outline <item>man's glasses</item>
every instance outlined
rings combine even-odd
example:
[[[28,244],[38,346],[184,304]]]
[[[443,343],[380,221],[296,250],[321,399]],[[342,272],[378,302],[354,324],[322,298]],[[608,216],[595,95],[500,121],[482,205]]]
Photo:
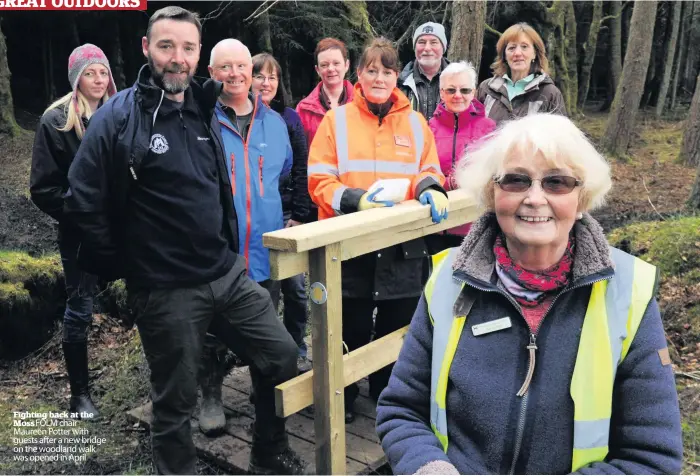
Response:
[[[533,182],[539,181],[544,192],[551,194],[567,194],[573,191],[575,187],[582,185],[582,182],[574,177],[562,175],[553,175],[544,177],[541,179],[532,179],[527,175],[510,173],[504,175],[498,180],[494,179],[501,189],[507,192],[516,193],[521,193],[526,191],[531,187]]]
[[[459,88],[460,93],[465,96],[470,94],[474,91],[473,90],[472,88]],[[443,91],[450,95],[455,95],[458,90],[458,89],[454,88],[443,88]]]

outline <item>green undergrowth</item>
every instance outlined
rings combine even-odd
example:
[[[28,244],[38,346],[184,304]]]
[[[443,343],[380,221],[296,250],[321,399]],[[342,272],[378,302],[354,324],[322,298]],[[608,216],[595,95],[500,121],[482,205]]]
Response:
[[[690,216],[663,221],[645,222],[634,223],[614,230],[609,234],[609,240],[612,245],[623,249],[657,266],[663,279],[674,276],[679,278],[689,285],[697,283],[700,277],[700,217]]]
[[[682,474],[698,474],[700,471],[700,409],[682,417],[682,427],[684,443],[684,462],[682,470]]]
[[[0,303],[28,302],[33,291],[43,287],[51,287],[56,285],[62,276],[62,267],[60,257],[56,254],[49,254],[38,257],[33,257],[23,252],[0,250]]]

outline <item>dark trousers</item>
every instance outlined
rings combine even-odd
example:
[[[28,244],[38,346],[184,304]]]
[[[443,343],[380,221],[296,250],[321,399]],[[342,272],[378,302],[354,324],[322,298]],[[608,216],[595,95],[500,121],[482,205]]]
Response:
[[[79,241],[68,233],[59,231],[58,243],[64,274],[67,299],[63,322],[63,341],[69,343],[85,342],[87,338],[87,332],[93,318],[93,303],[98,281],[97,276],[81,271],[78,266],[77,259]]]
[[[267,291],[247,277],[244,260],[238,256],[235,264],[226,275],[208,284],[178,289],[129,289],[128,296],[151,372],[151,396],[153,404],[153,420],[151,429],[154,464],[157,472],[163,474],[194,474],[196,470],[196,451],[192,440],[190,422],[197,400],[197,378],[204,341],[208,330],[249,365],[256,396],[253,452],[259,455],[274,454],[288,447],[284,420],[275,416],[274,386],[296,376],[296,345],[278,318]]]
[[[284,311],[283,320],[285,327],[296,343],[298,348],[298,355],[302,357],[307,357],[307,346],[304,340],[306,334],[307,318],[307,298],[305,284],[304,274],[300,274],[281,281],[281,289],[283,294],[284,304]]]
[[[371,299],[343,298],[342,311],[343,331],[343,339],[350,352],[369,343],[372,337],[373,326],[375,340],[387,335],[396,330],[409,324],[417,307],[419,297],[406,298],[375,301]],[[376,400],[387,385],[394,365],[391,364],[369,375],[370,395]],[[353,404],[359,393],[359,388],[356,383],[345,387],[345,402],[346,408],[351,409]],[[373,310],[377,309],[376,319],[373,324]]]

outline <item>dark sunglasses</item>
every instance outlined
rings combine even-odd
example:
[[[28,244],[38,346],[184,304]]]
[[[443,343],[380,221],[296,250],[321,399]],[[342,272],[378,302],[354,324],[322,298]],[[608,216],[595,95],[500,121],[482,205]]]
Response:
[[[468,95],[472,93],[474,89],[470,88],[460,88],[459,91],[462,95]],[[452,95],[456,94],[457,90],[456,88],[443,88],[444,91],[450,95]]]
[[[573,191],[575,187],[582,185],[582,182],[574,177],[562,175],[553,175],[544,177],[541,179],[533,179],[527,175],[521,174],[510,173],[504,175],[498,180],[494,179],[501,189],[507,192],[520,193],[527,191],[531,187],[533,182],[539,181],[544,192],[551,194],[567,194]]]

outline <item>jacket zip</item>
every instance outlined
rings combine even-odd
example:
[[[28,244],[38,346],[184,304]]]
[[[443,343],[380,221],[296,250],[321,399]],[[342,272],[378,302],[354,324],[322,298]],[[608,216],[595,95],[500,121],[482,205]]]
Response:
[[[246,233],[244,245],[244,257],[248,267],[250,263],[249,256],[250,237],[252,224],[252,205],[251,182],[249,158],[248,144],[253,127],[257,110],[257,94],[253,101],[253,109],[251,117],[251,121],[248,127],[248,133],[245,139],[243,137],[241,133],[234,128],[229,126],[224,122],[220,121],[220,123],[228,128],[233,132],[239,135],[243,143],[244,149],[244,160],[246,176]],[[232,160],[232,171],[236,169]],[[236,178],[232,177],[232,182]]]
[[[264,198],[264,188],[263,173],[263,169],[264,159],[262,155],[260,155],[258,159],[259,171],[259,178],[260,196]]]
[[[456,143],[457,135],[459,127],[458,118],[458,114],[454,114],[455,116],[455,122],[453,134],[452,151],[452,168],[453,170],[455,165],[456,159]]]
[[[529,395],[528,391],[534,374],[536,359],[536,352],[537,348],[536,341],[537,334],[545,318],[559,297],[565,293],[581,287],[591,285],[610,278],[603,278],[577,285],[570,288],[566,288],[556,295],[545,312],[535,331],[530,333],[530,340],[526,347],[529,351],[528,370],[526,378],[516,396],[522,398],[521,402],[516,434],[513,456],[510,469],[508,474],[515,474],[515,469],[522,445],[526,420]],[[524,319],[524,315],[520,306],[517,301],[504,291],[499,289],[495,290],[478,287],[459,278],[454,277],[459,281],[473,288],[486,292],[498,292],[507,298],[516,308]]]

